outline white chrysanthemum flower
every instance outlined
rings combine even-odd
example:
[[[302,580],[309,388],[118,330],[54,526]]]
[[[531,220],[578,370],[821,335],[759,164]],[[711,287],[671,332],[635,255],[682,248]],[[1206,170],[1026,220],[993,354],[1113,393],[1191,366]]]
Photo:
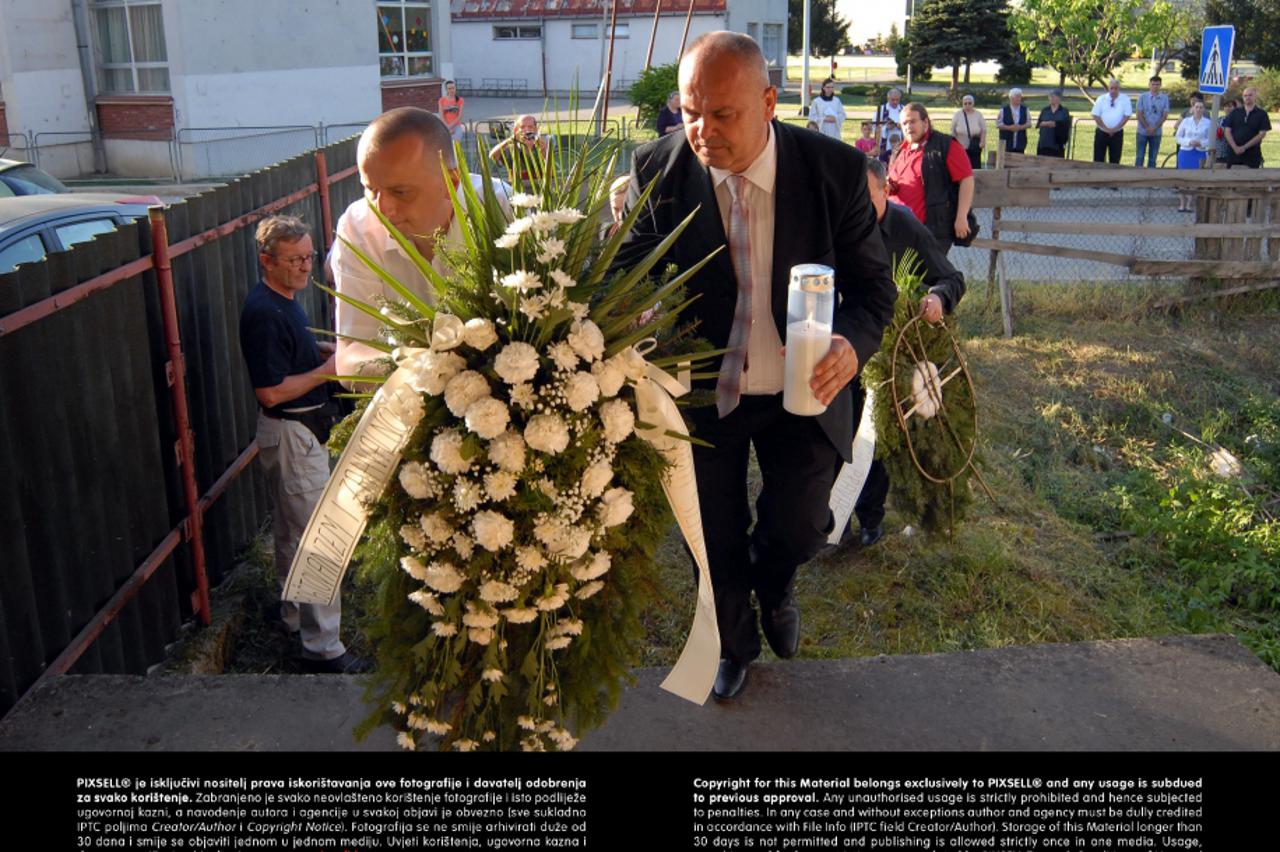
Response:
[[[559,221],[555,214],[551,212],[539,212],[531,216],[532,221],[531,224],[533,230],[542,233],[546,233],[554,230],[559,223]]]
[[[573,576],[581,582],[593,580],[607,573],[611,566],[611,557],[609,553],[604,551],[594,553],[590,560],[585,559],[576,564],[572,572]]]
[[[504,672],[500,669],[494,668],[484,669],[481,676],[484,681],[492,683],[502,681],[505,676]]]
[[[514,249],[520,242],[520,235],[505,233],[498,237],[494,242],[495,247],[502,249]]]
[[[544,294],[544,300],[547,307],[559,309],[566,304],[566,298],[563,290],[559,289]]]
[[[464,325],[463,337],[465,344],[478,351],[484,351],[497,342],[498,336],[493,323],[487,319],[478,317],[466,321]]]
[[[535,604],[536,608],[541,611],[548,612],[556,610],[562,607],[567,603],[568,597],[568,585],[564,583],[557,583],[552,591],[536,599]]]
[[[531,383],[519,383],[511,387],[510,396],[511,402],[527,410],[533,408],[536,404],[536,394]]]
[[[503,502],[515,494],[518,480],[514,474],[506,471],[497,471],[485,475],[484,480],[485,491],[490,500],[496,503]]]
[[[533,731],[537,729],[538,721],[528,716],[521,716],[517,718],[517,725],[524,730]]]
[[[541,280],[536,273],[525,270],[518,270],[502,277],[499,283],[506,288],[515,290],[521,294],[542,288]]]
[[[479,743],[474,740],[466,738],[462,738],[453,742],[452,748],[460,752],[469,752],[473,751],[478,747]]]
[[[560,650],[568,647],[572,641],[572,637],[568,636],[557,636],[546,641],[545,646],[548,650]]]
[[[496,732],[491,730],[483,732],[482,739],[485,742],[493,742],[496,738]]]
[[[568,303],[568,308],[573,318],[578,321],[582,321],[586,319],[590,312],[590,308],[588,304],[580,302],[572,301]]]
[[[458,633],[457,625],[451,623],[440,621],[432,623],[432,631],[437,637],[446,638],[454,636]]]
[[[455,592],[461,588],[464,578],[450,563],[441,561],[434,561],[427,566],[426,575],[422,580],[435,591],[447,594]]]
[[[524,432],[524,439],[529,446],[536,450],[553,455],[560,453],[568,446],[569,438],[569,431],[562,418],[554,414],[540,414],[530,418]]]
[[[563,751],[567,751],[571,750],[577,745],[578,739],[574,737],[566,730],[562,728],[548,733],[548,737],[554,742],[558,750]]]
[[[613,399],[601,405],[599,411],[605,439],[609,444],[617,444],[626,439],[634,430],[635,418],[630,406],[624,399]]]
[[[421,500],[429,499],[435,496],[436,490],[430,476],[429,468],[418,462],[407,462],[400,468],[399,479],[401,486],[410,497]]]
[[[558,697],[554,694],[549,694],[543,698],[543,703],[548,706],[555,706],[558,702]]]
[[[403,423],[411,431],[421,420],[425,414],[425,409],[420,393],[407,386],[401,386],[383,396],[385,408],[390,417]],[[369,499],[373,499],[377,495],[372,495]]]
[[[602,397],[611,398],[617,395],[625,380],[625,376],[613,358],[605,361],[598,361],[592,364],[591,373],[596,378]]]
[[[591,597],[600,591],[604,586],[603,581],[597,580],[585,584],[579,588],[575,594],[575,597],[581,600],[585,600]]]
[[[459,355],[451,352],[438,352],[430,350],[423,350],[405,361],[401,368],[407,371],[409,386],[418,392],[437,396],[443,393],[448,381],[466,367],[466,360]]]
[[[452,547],[462,559],[467,560],[471,558],[474,550],[474,542],[470,537],[463,533],[459,532],[454,535],[451,541]]]
[[[532,345],[522,342],[511,342],[506,345],[495,359],[494,369],[507,384],[512,385],[531,381],[537,373],[539,362],[538,352]]]
[[[551,345],[548,349],[548,353],[553,362],[562,370],[567,371],[572,370],[577,366],[579,358],[571,346],[567,342],[561,341]]]
[[[432,440],[430,457],[440,470],[446,474],[457,475],[471,470],[472,462],[461,455],[464,440],[461,433],[453,429],[448,429],[438,433]]]
[[[532,217],[526,216],[514,220],[507,226],[505,233],[512,235],[520,235],[529,231],[533,225]]]
[[[542,251],[537,255],[537,260],[541,263],[548,263],[558,257],[562,256],[565,252],[565,244],[562,240],[550,237],[541,243],[541,247]]]
[[[394,700],[391,704],[391,709],[399,715],[405,715],[407,712],[407,708],[405,704]]]
[[[416,730],[426,730],[429,723],[429,717],[423,714],[415,712],[407,715],[406,724],[409,728]]]
[[[409,600],[415,603],[431,614],[442,618],[445,614],[445,609],[439,602],[438,598],[433,594],[424,590],[418,590],[408,595]]]
[[[516,599],[520,592],[513,586],[500,580],[488,580],[480,587],[479,594],[482,600],[488,603],[505,603]]]
[[[491,642],[495,635],[494,631],[489,628],[468,628],[468,639],[477,644],[487,646]]]
[[[510,545],[514,537],[514,523],[506,517],[496,512],[487,510],[476,513],[472,523],[475,541],[482,547],[491,552],[495,552]],[[515,596],[515,590],[511,588],[511,597],[502,598],[498,600],[512,600]]]
[[[446,385],[444,395],[446,405],[454,416],[460,418],[464,417],[469,406],[473,403],[490,395],[490,390],[487,382],[481,373],[473,370],[466,370],[453,377]]]
[[[588,361],[594,361],[601,358],[605,350],[605,342],[603,334],[597,325],[589,320],[583,320],[573,324],[567,337],[568,342],[579,356]]]
[[[551,214],[559,224],[567,224],[571,225],[584,218],[584,214],[581,211],[574,208],[561,208],[551,212]]]
[[[600,393],[599,387],[595,379],[590,373],[582,372],[576,372],[564,383],[565,402],[574,413],[584,411],[599,399]]]
[[[599,509],[599,517],[602,526],[607,528],[621,524],[629,518],[633,511],[632,492],[619,486],[605,491]]]
[[[401,748],[412,751],[416,751],[416,743],[412,735],[407,732],[401,732],[397,733],[397,743]]]
[[[546,301],[542,298],[538,296],[529,296],[531,297],[519,298],[518,307],[519,312],[532,322],[537,320],[543,317],[545,313]]]
[[[501,611],[501,615],[508,621],[515,624],[528,623],[536,619],[538,615],[538,609],[530,607],[522,608],[510,608]]]
[[[505,431],[510,420],[510,414],[505,404],[501,401],[492,397],[485,397],[474,402],[466,409],[464,421],[467,428],[483,439],[493,439]]]
[[[546,566],[547,560],[540,550],[535,546],[522,546],[517,548],[516,553],[517,566],[526,571],[535,572]]]
[[[519,432],[510,429],[490,441],[487,453],[489,460],[501,470],[518,474],[525,468],[525,440]]]
[[[420,523],[421,529],[434,544],[441,545],[446,544],[455,532],[441,512],[433,512],[422,516]]]
[[[580,488],[582,494],[587,497],[595,498],[601,495],[612,479],[613,475],[612,467],[606,459],[599,459],[589,465],[583,473]]]
[[[562,618],[550,629],[550,635],[572,635],[574,636],[581,635],[584,624],[580,619],[568,618]]]
[[[435,351],[445,351],[453,349],[460,345],[463,341],[464,325],[462,319],[452,314],[438,313],[433,321],[430,346]]]
[[[515,209],[524,208],[538,208],[542,206],[542,196],[520,192],[512,194],[509,200],[510,206]]]
[[[561,548],[557,553],[569,559],[576,559],[584,555],[589,548],[592,531],[584,526],[574,526],[568,528]]]
[[[536,519],[533,532],[536,539],[546,547],[549,552],[555,553],[560,551],[563,547],[563,543],[567,533],[567,526],[559,519],[552,515],[543,514]]]
[[[543,477],[537,480],[535,484],[539,491],[554,502],[559,502],[560,498],[559,492],[554,483],[549,477]]]
[[[426,538],[421,527],[413,525],[402,525],[399,531],[402,540],[413,549],[419,551],[424,551],[427,547],[427,543]]]
[[[455,482],[453,493],[453,500],[457,509],[464,512],[471,512],[483,501],[484,491],[480,483],[469,479],[460,477]]]
[[[549,276],[559,289],[566,289],[576,287],[576,281],[567,273],[559,269],[555,269],[548,272]]]
[[[478,607],[474,601],[468,601],[466,605],[466,612],[462,619],[463,625],[472,628],[492,628],[498,624],[499,618],[491,609]]]
[[[426,730],[430,733],[441,736],[449,733],[452,728],[450,723],[445,722],[432,719],[427,720]]]
[[[427,567],[418,559],[411,556],[405,556],[400,561],[401,568],[408,574],[415,579],[421,581],[425,581],[427,574]]]

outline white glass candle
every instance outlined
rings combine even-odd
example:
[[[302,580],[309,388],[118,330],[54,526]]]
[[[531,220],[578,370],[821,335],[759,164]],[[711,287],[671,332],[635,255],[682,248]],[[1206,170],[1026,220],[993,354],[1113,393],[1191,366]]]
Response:
[[[813,394],[810,385],[814,369],[830,349],[835,298],[833,269],[816,263],[792,266],[789,287],[783,401],[784,409],[796,415],[809,416],[820,414],[827,409]]]

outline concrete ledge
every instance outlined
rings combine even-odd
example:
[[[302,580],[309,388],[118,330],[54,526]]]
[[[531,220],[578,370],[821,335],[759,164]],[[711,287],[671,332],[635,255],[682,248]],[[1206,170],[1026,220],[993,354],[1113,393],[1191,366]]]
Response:
[[[1280,677],[1229,636],[1199,636],[1034,646],[933,655],[779,662],[753,665],[746,691],[737,702],[696,707],[657,688],[667,670],[642,669],[607,725],[583,738],[581,750],[1280,750]],[[393,750],[392,738],[384,731],[356,744],[350,731],[367,713],[358,679],[333,676],[139,676],[65,676],[26,698],[0,723],[0,750]]]

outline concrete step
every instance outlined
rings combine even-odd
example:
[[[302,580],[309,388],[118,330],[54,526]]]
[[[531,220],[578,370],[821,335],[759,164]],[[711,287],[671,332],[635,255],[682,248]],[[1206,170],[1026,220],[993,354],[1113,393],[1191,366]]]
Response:
[[[1230,636],[1188,636],[1163,639],[1133,639],[1019,647],[930,655],[758,663],[752,667],[747,688],[736,702],[695,706],[658,689],[666,669],[641,669],[609,723],[583,738],[580,750],[1280,750],[1280,677]],[[383,730],[356,744],[350,731],[367,714],[359,678],[307,675],[202,675],[148,676],[65,676],[30,694],[0,722],[0,750],[86,750],[167,751],[214,750],[394,750],[393,736]]]

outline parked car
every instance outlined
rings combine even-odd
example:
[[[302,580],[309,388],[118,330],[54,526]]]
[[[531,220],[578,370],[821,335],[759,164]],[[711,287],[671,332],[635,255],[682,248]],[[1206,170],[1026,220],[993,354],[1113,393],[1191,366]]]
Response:
[[[117,199],[108,194],[68,193],[0,198],[0,273],[12,271],[17,265],[41,260],[51,252],[63,250],[146,215],[148,207],[161,202],[153,196]]]
[[[62,182],[30,163],[0,158],[0,198],[19,196],[60,193],[66,193],[70,191]]]

